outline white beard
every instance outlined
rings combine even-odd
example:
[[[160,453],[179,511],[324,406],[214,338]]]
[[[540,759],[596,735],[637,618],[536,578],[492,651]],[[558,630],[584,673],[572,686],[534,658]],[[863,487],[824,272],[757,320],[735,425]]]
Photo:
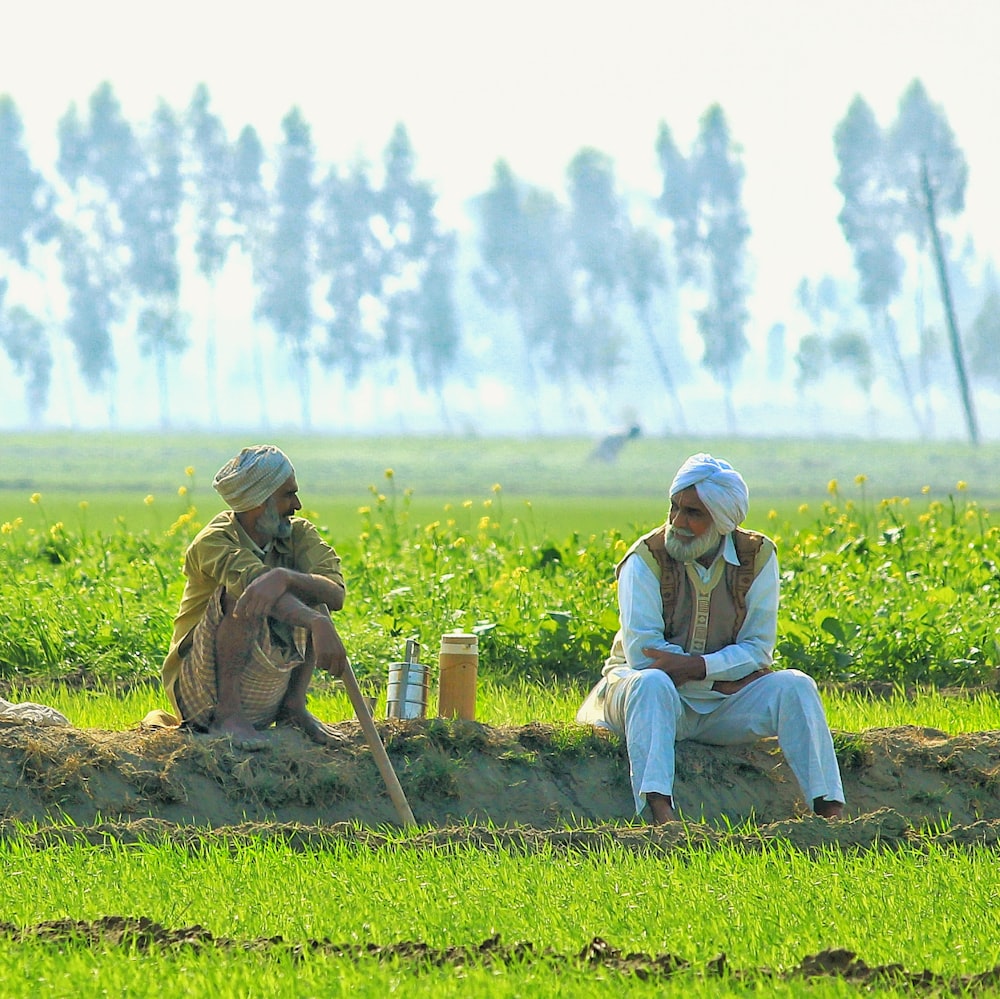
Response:
[[[270,539],[280,538],[284,539],[290,537],[292,529],[289,519],[280,517],[276,503],[272,497],[266,504],[264,513],[259,517],[255,526],[258,531]]]
[[[717,548],[722,535],[714,526],[709,527],[701,536],[678,533],[671,524],[667,529],[665,536],[665,546],[668,553],[672,558],[684,563],[697,561]]]

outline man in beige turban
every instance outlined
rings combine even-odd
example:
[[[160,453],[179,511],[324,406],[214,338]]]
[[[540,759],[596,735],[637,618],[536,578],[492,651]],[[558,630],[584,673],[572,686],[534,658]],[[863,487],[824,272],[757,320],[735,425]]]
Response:
[[[777,626],[779,575],[774,543],[764,535],[739,528],[748,511],[748,489],[741,475],[726,462],[700,452],[684,462],[671,484],[669,520],[634,543],[617,567],[620,626],[601,677],[576,716],[578,721],[614,730],[626,740],[636,812],[659,824],[676,818],[673,790],[676,741],[685,739],[716,745],[736,745],[775,735],[808,804],[819,815],[831,819],[842,816],[845,798],[833,744],[815,682],[799,669],[771,669]]]
[[[339,676],[347,662],[346,652],[329,614],[343,607],[345,589],[338,555],[307,520],[293,515],[301,509],[295,472],[288,458],[274,445],[247,447],[220,469],[212,483],[230,508],[214,517],[195,537],[184,556],[185,586],[162,674],[166,691],[182,722],[194,730],[229,736],[240,747],[254,749],[266,744],[265,730],[273,723],[293,725],[319,743],[333,742],[335,733],[306,710],[306,692],[315,667]]]

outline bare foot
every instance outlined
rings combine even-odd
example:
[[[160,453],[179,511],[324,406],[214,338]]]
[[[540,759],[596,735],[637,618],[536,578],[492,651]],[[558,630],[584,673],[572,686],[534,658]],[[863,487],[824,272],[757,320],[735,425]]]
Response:
[[[321,721],[306,710],[285,709],[279,714],[275,724],[290,726],[298,729],[315,742],[325,745],[339,745],[344,741],[343,737],[331,726]]]
[[[265,748],[269,743],[267,735],[259,731],[242,718],[236,717],[231,717],[213,723],[209,728],[209,734],[228,737],[236,748],[254,751]]]
[[[823,798],[816,798],[813,802],[813,812],[824,819],[839,819],[843,817],[844,808],[844,804],[840,802],[827,800]]]
[[[660,825],[667,822],[676,821],[677,817],[673,807],[671,797],[657,792],[647,792],[646,799],[651,812],[654,824]]]

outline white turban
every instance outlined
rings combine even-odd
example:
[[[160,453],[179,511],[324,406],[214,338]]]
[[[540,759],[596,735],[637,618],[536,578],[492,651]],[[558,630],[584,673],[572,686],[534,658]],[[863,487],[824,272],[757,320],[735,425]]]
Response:
[[[712,516],[718,530],[725,534],[734,530],[747,516],[749,497],[748,488],[742,476],[727,462],[705,453],[698,453],[688,458],[679,469],[670,487],[671,498],[684,489],[694,486],[699,497]]]
[[[285,482],[294,474],[294,468],[285,454],[274,445],[256,445],[245,448],[218,471],[212,485],[235,512],[243,512],[261,505]]]

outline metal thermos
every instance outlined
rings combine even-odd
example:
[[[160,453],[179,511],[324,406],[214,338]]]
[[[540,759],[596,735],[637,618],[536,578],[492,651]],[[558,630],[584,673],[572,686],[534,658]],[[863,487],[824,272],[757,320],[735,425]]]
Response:
[[[429,685],[429,666],[417,662],[420,646],[414,638],[406,641],[404,662],[390,664],[387,689],[387,718],[413,719],[426,717]]]
[[[478,663],[478,638],[475,634],[449,633],[442,636],[439,660],[439,696],[438,717],[474,720]]]

